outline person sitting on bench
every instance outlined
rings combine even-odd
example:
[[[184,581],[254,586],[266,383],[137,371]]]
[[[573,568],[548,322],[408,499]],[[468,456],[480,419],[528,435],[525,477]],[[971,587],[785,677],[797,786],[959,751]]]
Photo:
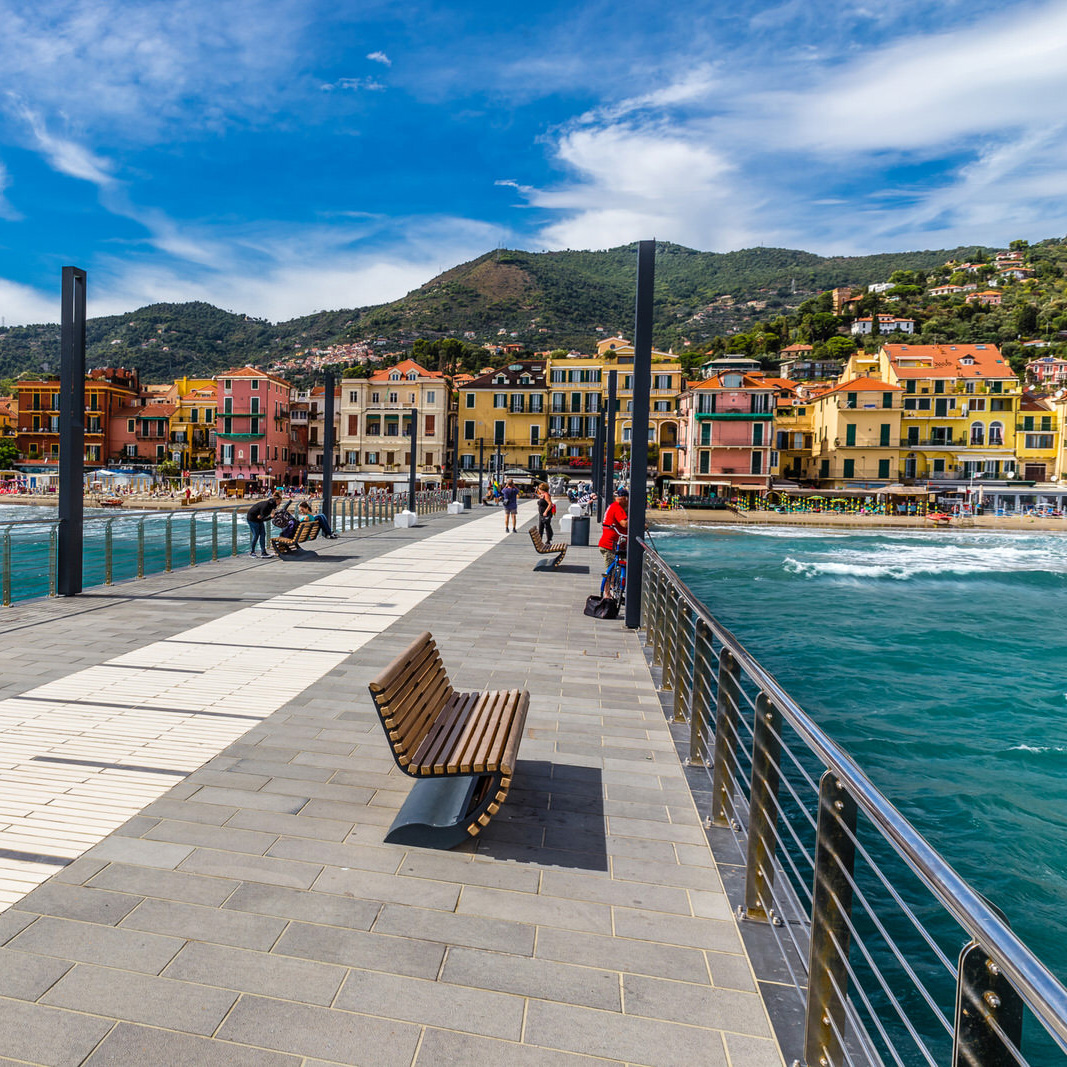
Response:
[[[326,537],[336,540],[337,536],[332,530],[328,521],[323,513],[313,514],[313,510],[311,504],[306,500],[301,502],[298,506],[299,518],[301,522],[310,521],[317,521],[322,532]]]

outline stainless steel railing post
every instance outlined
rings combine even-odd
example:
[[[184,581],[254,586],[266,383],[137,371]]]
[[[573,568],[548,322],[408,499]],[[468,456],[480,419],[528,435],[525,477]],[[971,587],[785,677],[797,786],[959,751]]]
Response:
[[[145,521],[143,517],[138,521],[137,532],[137,577],[142,580],[145,576],[145,531],[144,527]]]
[[[195,513],[190,513],[189,518],[190,535],[189,554],[189,566],[194,568],[197,564],[196,523]]]
[[[691,690],[690,725],[690,749],[689,758],[690,764],[697,766],[705,766],[707,758],[707,712],[710,707],[710,665],[712,653],[710,631],[705,621],[698,616],[694,628],[694,647],[693,678]]]
[[[231,513],[231,555],[235,557],[238,553],[238,514],[236,508]]]
[[[53,597],[57,596],[58,578],[58,524],[53,524],[50,531],[49,554],[49,596]]]
[[[858,807],[834,772],[828,769],[822,776],[820,783],[808,971],[808,986],[804,1043],[805,1063],[832,1067],[844,1063],[842,1039],[845,1032],[849,978],[848,961]]]
[[[687,695],[691,693],[691,683],[687,685],[686,656],[689,645],[690,626],[689,611],[684,601],[680,601],[676,615],[673,664],[671,672],[674,685],[673,712],[674,722],[681,723],[686,721],[685,710]]]
[[[12,599],[11,566],[11,532],[9,527],[4,529],[2,545],[2,596],[0,596],[3,606],[10,606]]]
[[[661,671],[661,688],[665,690],[673,690],[675,686],[672,673],[674,665],[674,648],[676,643],[677,629],[677,616],[680,610],[675,591],[673,587],[669,587],[666,592],[665,609],[665,616],[663,622],[663,641]]]
[[[977,940],[972,939],[962,950],[959,958],[953,1040],[952,1067],[1014,1067],[1020,1060],[1001,1036],[1002,1034],[1018,1051],[1022,1043],[1024,1002]]]
[[[211,555],[211,561],[218,561],[218,512],[212,512],[212,532]]]
[[[777,800],[780,774],[781,716],[768,697],[762,693],[757,698],[755,711],[746,869],[745,904],[747,917],[769,921],[771,909],[778,807]]]
[[[718,826],[729,826],[733,824],[732,799],[735,791],[739,706],[740,684],[740,669],[732,653],[724,648],[720,654],[718,672],[716,718],[713,761],[711,822]]]
[[[172,533],[172,515],[168,515],[166,519],[165,530],[165,539],[164,566],[165,572],[170,572],[172,569],[172,546],[173,542]]]

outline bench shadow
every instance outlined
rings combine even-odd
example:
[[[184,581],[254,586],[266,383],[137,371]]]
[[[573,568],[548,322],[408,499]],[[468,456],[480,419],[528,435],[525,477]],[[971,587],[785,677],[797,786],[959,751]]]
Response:
[[[474,842],[477,854],[490,858],[530,864],[597,871],[608,871],[602,773],[598,768],[519,758],[508,799]]]
[[[568,564],[564,563],[553,569],[556,573],[565,573],[589,575],[590,569],[588,565],[584,565]]]

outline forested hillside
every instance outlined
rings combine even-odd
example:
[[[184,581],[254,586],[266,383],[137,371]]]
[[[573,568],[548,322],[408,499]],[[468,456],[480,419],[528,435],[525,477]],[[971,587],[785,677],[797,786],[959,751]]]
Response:
[[[1016,362],[1024,355],[1023,340],[1039,337],[1058,344],[1067,328],[1067,245],[1055,238],[1030,247],[1021,241],[1030,274],[1022,280],[996,278],[992,250],[980,247],[832,258],[795,250],[761,247],[723,254],[702,252],[669,243],[657,245],[654,343],[677,352],[748,351],[772,362],[779,349],[798,340],[825,347],[836,335],[841,349],[852,316],[877,311],[914,317],[923,340],[981,340],[1004,344]],[[371,341],[383,352],[410,351],[415,341],[456,337],[477,345],[513,341],[533,350],[593,350],[598,339],[615,333],[632,334],[637,246],[600,251],[526,252],[500,249],[446,271],[398,301],[373,307],[324,312],[277,324],[221,310],[207,303],[157,304],[122,315],[88,320],[89,364],[135,366],[146,381],[168,380],[181,375],[210,375],[244,363],[266,364],[338,342]],[[0,329],[0,378],[59,369],[59,327],[45,325]],[[966,302],[966,296],[933,300],[928,289],[938,281],[1001,283],[1002,303],[994,308]],[[840,317],[831,314],[828,289],[851,286],[860,294],[868,284],[895,281],[890,291],[864,297]]]

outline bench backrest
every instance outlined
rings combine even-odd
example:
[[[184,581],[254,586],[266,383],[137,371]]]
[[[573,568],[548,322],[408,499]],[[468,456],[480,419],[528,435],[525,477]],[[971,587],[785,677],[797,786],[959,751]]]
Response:
[[[528,529],[535,549],[539,552],[544,552],[546,547],[538,531],[532,527]]]
[[[313,517],[309,519],[301,520],[297,527],[293,539],[294,543],[301,543],[315,539],[318,535],[320,528],[317,518]]]
[[[425,631],[368,685],[399,766],[405,767],[410,763],[437,715],[454,693],[432,635]]]

